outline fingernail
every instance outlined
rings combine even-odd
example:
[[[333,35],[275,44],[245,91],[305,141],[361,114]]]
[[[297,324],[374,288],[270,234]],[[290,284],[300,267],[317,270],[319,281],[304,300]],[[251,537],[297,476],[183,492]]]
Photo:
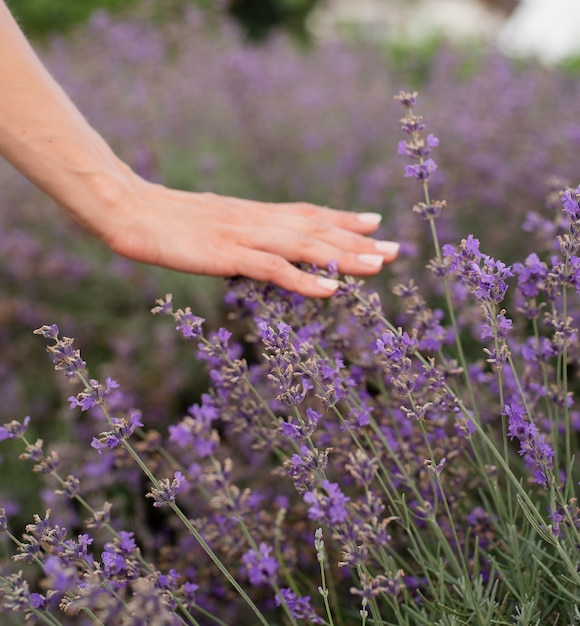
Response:
[[[400,245],[398,242],[386,241],[378,241],[375,243],[375,247],[379,252],[390,255],[397,255],[400,247]]]
[[[368,212],[358,213],[358,220],[366,224],[376,225],[380,223],[382,219],[382,215],[378,213]]]
[[[333,279],[322,277],[317,278],[317,284],[326,290],[331,291],[336,291],[339,285],[338,281]]]
[[[376,267],[383,264],[384,260],[381,255],[365,254],[361,254],[357,256],[359,260],[364,263],[371,266]]]

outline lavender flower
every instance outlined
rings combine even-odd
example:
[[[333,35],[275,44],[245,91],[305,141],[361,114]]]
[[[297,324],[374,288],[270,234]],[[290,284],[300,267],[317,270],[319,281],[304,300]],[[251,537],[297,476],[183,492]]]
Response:
[[[0,596],[6,609],[15,612],[22,612],[28,617],[35,615],[35,610],[43,611],[47,606],[47,598],[37,593],[31,592],[29,584],[23,577],[22,571],[18,573],[10,575],[2,580],[2,584],[0,588]]]
[[[570,219],[572,223],[576,223],[580,222],[580,205],[578,200],[580,193],[580,185],[577,189],[573,190],[574,195],[572,195],[572,190],[566,189],[562,195],[562,203],[564,212]]]
[[[185,310],[179,309],[176,311],[173,310],[171,295],[167,294],[165,300],[161,299],[156,300],[157,306],[152,309],[152,314],[171,315],[177,323],[176,329],[187,339],[198,338],[202,335],[202,325],[206,321],[202,318],[193,314],[188,306]]]
[[[270,556],[272,548],[264,543],[261,543],[257,550],[252,549],[248,551],[243,555],[242,560],[246,568],[249,580],[251,584],[257,586],[268,583],[274,578],[279,567],[275,558]]]
[[[215,400],[208,394],[202,395],[202,403],[193,405],[187,410],[190,414],[181,420],[178,424],[169,426],[169,441],[176,443],[181,448],[192,447],[200,458],[211,456],[216,449],[219,443],[219,436],[216,431],[212,427],[213,422],[218,419],[218,411]]]
[[[318,474],[326,469],[328,461],[329,448],[322,452],[318,450],[311,450],[305,446],[301,446],[300,453],[293,454],[290,459],[284,462],[284,466],[289,476],[293,479],[296,489],[300,492],[310,488],[313,484]],[[316,496],[312,496],[316,500]]]
[[[54,341],[54,344],[47,346],[47,350],[51,355],[54,366],[57,371],[62,371],[64,375],[71,378],[76,377],[77,373],[85,371],[86,363],[81,359],[80,350],[72,349],[73,339],[67,337],[59,338],[59,330],[57,325],[54,324],[50,326],[45,325],[35,330],[34,333],[39,334],[46,338]]]
[[[479,249],[479,241],[471,235],[462,241],[457,251],[452,245],[443,246],[443,256],[451,272],[457,276],[458,280],[466,284],[474,296],[482,303],[499,304],[503,299],[507,290],[507,284],[506,279],[514,275],[511,268],[501,261],[492,258],[481,253]]]
[[[439,146],[439,139],[431,133],[424,139],[426,140],[419,139],[415,142],[411,141],[400,141],[398,145],[398,154],[408,156],[414,159],[418,159],[426,157],[430,155],[433,148]]]
[[[96,379],[89,379],[87,387],[76,395],[69,397],[70,409],[80,407],[82,411],[86,411],[92,408],[102,406],[105,402],[106,398],[110,396],[112,390],[118,388],[119,384],[110,377],[106,377],[104,388]]]
[[[345,521],[348,516],[347,504],[351,499],[344,495],[340,488],[339,484],[331,482],[327,480],[321,480],[321,487],[324,491],[316,489],[306,493],[303,497],[305,502],[309,505],[308,512],[309,518],[315,520],[326,520],[332,525],[338,524]]]
[[[312,624],[324,624],[324,620],[316,614],[311,604],[311,600],[310,596],[298,596],[289,588],[281,588],[279,594],[276,595],[275,600],[277,606],[286,605],[288,609],[295,620],[299,620],[303,619]]]
[[[136,429],[143,426],[139,412],[135,412],[130,415],[129,419],[112,417],[109,419],[114,429],[100,433],[98,437],[94,437],[90,446],[94,448],[101,454],[103,449],[112,449],[118,446],[122,446],[124,441],[133,435]]]
[[[26,416],[23,422],[21,423],[15,420],[0,427],[0,441],[11,439],[17,439],[21,437],[27,431],[30,420],[30,416]]]
[[[516,262],[513,266],[514,275],[518,277],[518,288],[526,298],[533,298],[538,295],[540,291],[544,289],[544,283],[548,274],[548,270],[546,264],[540,260],[536,253],[532,253],[526,257],[524,264]]]
[[[548,479],[553,472],[553,460],[555,453],[551,446],[546,441],[544,435],[540,433],[539,429],[535,424],[528,420],[525,407],[515,404],[505,404],[504,413],[508,418],[508,436],[512,439],[517,438],[520,443],[520,453],[534,467],[534,481],[544,487],[548,487]]]
[[[429,181],[431,176],[437,169],[436,163],[431,159],[426,159],[423,163],[410,165],[405,165],[405,177],[412,177],[421,182],[425,183]]]
[[[401,570],[391,577],[381,574],[371,577],[363,573],[361,576],[361,588],[351,587],[351,593],[369,599],[376,597],[382,594],[386,594],[390,596],[397,596],[402,589],[402,585],[403,571]]]
[[[146,494],[146,496],[154,499],[153,507],[162,507],[174,503],[177,494],[185,483],[185,477],[181,472],[176,471],[172,480],[166,478],[159,481],[159,487],[153,487],[150,492]]]
[[[321,415],[310,407],[307,407],[305,413],[305,419],[301,418],[288,421],[281,420],[280,427],[283,435],[295,439],[300,440],[309,438],[315,431]]]

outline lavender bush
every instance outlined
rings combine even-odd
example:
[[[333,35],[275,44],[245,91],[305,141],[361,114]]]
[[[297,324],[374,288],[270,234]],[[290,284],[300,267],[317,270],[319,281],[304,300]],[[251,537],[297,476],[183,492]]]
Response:
[[[161,430],[151,427],[112,378],[93,379],[74,344],[53,325],[39,327],[56,370],[77,385],[69,400],[85,442],[93,449],[81,464],[74,455],[61,454],[28,437],[29,418],[0,427],[0,439],[21,441],[23,454],[54,492],[53,506],[18,535],[2,510],[0,524],[7,554],[14,550],[15,572],[5,559],[0,580],[1,605],[41,623],[160,624],[572,624],[580,622],[578,556],[579,522],[576,492],[578,473],[574,458],[579,414],[574,404],[580,281],[580,188],[554,192],[542,212],[528,216],[527,227],[541,226],[537,251],[510,265],[485,254],[472,233],[455,245],[441,242],[438,225],[448,209],[444,200],[433,195],[437,166],[432,155],[439,142],[416,112],[417,93],[402,92],[396,97],[403,109],[398,152],[417,196],[412,213],[430,234],[433,254],[421,279],[442,306],[433,307],[412,280],[396,285],[386,313],[379,295],[351,277],[343,277],[340,290],[329,302],[314,301],[245,279],[231,281],[227,301],[246,336],[242,344],[225,328],[204,332],[205,320],[188,309],[175,308],[170,295],[158,300],[152,313],[169,317],[208,370],[210,386],[181,419]],[[311,270],[337,277],[335,267]],[[37,585],[28,569],[32,565],[41,573]]]
[[[491,51],[468,52],[441,47],[428,62],[388,54],[375,46],[334,42],[301,52],[285,38],[273,38],[260,48],[250,47],[231,23],[193,10],[161,29],[144,12],[122,20],[102,13],[70,37],[49,40],[40,54],[90,120],[141,174],[177,186],[272,200],[308,200],[342,208],[366,209],[385,213],[382,236],[402,241],[401,260],[373,285],[387,301],[393,284],[420,279],[431,248],[424,231],[406,208],[415,202],[411,187],[397,173],[397,156],[385,148],[397,135],[397,113],[391,95],[403,85],[418,83],[431,105],[433,129],[450,138],[439,150],[440,175],[433,181],[434,191],[447,199],[450,207],[439,220],[442,241],[458,241],[467,232],[476,232],[484,249],[491,249],[508,263],[523,258],[533,250],[532,234],[542,230],[526,215],[544,202],[548,176],[574,181],[580,126],[571,103],[580,98],[578,83],[571,75],[530,64],[517,65]],[[34,413],[37,423],[50,424],[55,411],[62,411],[61,395],[46,366],[38,361],[29,329],[55,318],[91,354],[95,376],[123,374],[127,389],[133,389],[144,411],[161,421],[187,405],[198,373],[190,374],[183,365],[186,355],[168,329],[154,324],[144,312],[158,294],[171,291],[178,300],[186,301],[216,329],[224,323],[220,282],[173,275],[114,258],[64,219],[62,213],[4,164],[0,164],[2,263],[0,275],[5,303],[0,309],[2,354],[0,388],[5,401],[0,408],[0,419],[7,422],[16,414]],[[159,381],[152,365],[157,360],[175,364],[172,376]],[[430,283],[420,284],[424,297],[436,296]]]
[[[331,205],[384,211],[385,234],[402,242],[401,258],[367,287],[348,277],[330,303],[315,302],[247,281],[232,282],[223,308],[219,282],[168,274],[111,257],[83,235],[9,168],[0,166],[3,304],[0,308],[2,461],[2,622],[20,624],[27,613],[35,623],[144,623],[146,614],[165,624],[349,623],[422,624],[578,624],[576,469],[574,462],[579,414],[573,401],[577,383],[577,196],[565,181],[575,179],[580,125],[571,104],[580,96],[574,76],[529,64],[517,65],[489,50],[471,56],[442,46],[425,67],[410,56],[396,62],[376,47],[335,42],[301,53],[280,37],[257,49],[247,46],[232,25],[192,12],[162,31],[140,16],[119,21],[102,13],[70,39],[53,39],[42,56],[90,119],[143,175],[180,186],[278,200],[301,198]],[[51,326],[42,329],[59,370],[53,378],[29,330],[55,319],[90,357],[90,376],[72,344]],[[406,132],[396,152],[401,133],[395,91],[412,81],[420,85],[436,140],[414,116],[414,96],[403,98]],[[181,334],[148,314],[149,302],[170,291],[207,322],[163,299],[155,311],[174,317]],[[33,474],[13,460],[21,453],[32,462]]]

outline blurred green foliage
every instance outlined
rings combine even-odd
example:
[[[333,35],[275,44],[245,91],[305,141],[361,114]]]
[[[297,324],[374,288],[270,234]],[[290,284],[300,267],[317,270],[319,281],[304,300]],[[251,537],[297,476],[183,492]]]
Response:
[[[257,40],[265,38],[273,28],[282,27],[301,39],[305,39],[307,35],[305,24],[309,13],[320,0],[228,0],[228,11],[237,21],[241,23],[249,37]]]
[[[564,70],[572,74],[580,74],[580,54],[576,54],[569,57],[560,63],[560,67]]]
[[[274,28],[283,28],[301,39],[305,39],[307,35],[305,24],[309,13],[320,0],[227,0],[223,2],[217,2],[213,0],[164,0],[155,12],[162,17],[164,13],[169,15],[193,2],[205,9],[222,10],[228,13],[240,23],[250,39],[259,40],[264,39]],[[74,26],[85,21],[93,11],[100,8],[114,13],[137,5],[141,0],[7,0],[7,4],[28,36],[40,38],[49,34],[65,32]]]
[[[84,0],[80,1],[62,0],[7,0],[7,4],[28,36],[41,37],[51,33],[66,31],[73,26],[86,20],[95,9],[102,8],[111,11],[118,11],[135,4],[137,0]]]

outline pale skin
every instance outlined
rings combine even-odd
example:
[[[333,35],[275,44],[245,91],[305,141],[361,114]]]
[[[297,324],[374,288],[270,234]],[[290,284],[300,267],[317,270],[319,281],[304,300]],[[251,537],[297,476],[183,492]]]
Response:
[[[44,67],[4,3],[0,0],[0,154],[53,199],[77,222],[117,253],[134,260],[189,273],[226,277],[240,275],[259,280],[270,281],[286,289],[311,297],[328,297],[338,288],[338,282],[299,270],[292,262],[316,263],[320,268],[335,260],[341,272],[362,276],[371,276],[397,257],[398,243],[370,238],[380,223],[379,214],[338,211],[303,202],[289,203],[268,203],[217,195],[176,190],[144,180],[115,155],[107,143],[87,121]]]

